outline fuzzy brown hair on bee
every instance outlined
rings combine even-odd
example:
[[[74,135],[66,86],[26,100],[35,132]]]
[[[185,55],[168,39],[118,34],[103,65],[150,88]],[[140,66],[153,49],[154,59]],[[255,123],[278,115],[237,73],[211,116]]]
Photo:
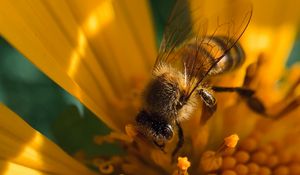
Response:
[[[194,98],[187,98],[183,75],[179,72],[172,68],[167,65],[161,65],[155,69],[153,78],[148,85],[145,91],[144,96],[143,108],[137,116],[136,120],[138,124],[137,125],[138,130],[144,135],[148,138],[152,138],[154,144],[163,149],[167,141],[173,138],[174,133],[173,128],[176,127],[176,121],[181,121],[188,118],[193,111],[197,100],[194,100]]]
[[[189,118],[197,107],[198,107],[201,101],[210,109],[214,111],[216,107],[216,101],[212,93],[211,88],[207,86],[205,82],[198,84],[196,90],[189,95],[192,85],[187,85],[187,76],[177,69],[167,64],[161,64],[156,66],[153,72],[153,77],[146,88],[143,95],[143,108],[136,117],[137,127],[138,131],[144,136],[151,139],[154,144],[164,151],[164,148],[167,142],[171,140],[175,134],[174,128],[178,128],[177,134],[183,135],[182,130],[180,126],[180,122]],[[211,72],[214,75],[234,69],[242,64],[244,57],[243,51],[239,44],[236,44],[231,51],[224,55],[224,61],[215,65]],[[198,49],[194,46],[195,42],[187,44],[177,51],[179,56],[183,57],[192,53],[191,49]],[[200,66],[202,64],[197,62],[202,60],[190,57],[197,60],[193,63]],[[215,41],[217,45],[222,45],[221,38],[218,38],[219,42]],[[179,149],[183,143],[181,139],[177,149]],[[207,59],[212,59],[210,55]]]
[[[189,119],[196,108],[202,104],[202,112],[201,121],[205,122],[210,118],[216,109],[217,103],[212,92],[236,92],[243,97],[247,97],[250,102],[254,91],[243,88],[231,88],[217,87],[210,85],[208,80],[213,76],[236,69],[244,62],[245,58],[244,51],[238,41],[249,24],[252,13],[252,7],[242,3],[237,5],[238,9],[235,15],[222,18],[222,15],[231,9],[228,7],[221,11],[210,17],[202,16],[198,18],[192,23],[186,18],[194,14],[184,0],[178,0],[169,19],[152,73],[152,78],[145,89],[143,95],[142,107],[135,120],[138,133],[163,151],[167,143],[171,141],[174,136],[178,135],[178,142],[172,154],[173,157],[184,144],[184,135],[180,123],[184,120]],[[252,103],[251,107],[258,112],[263,112],[264,107],[256,98]],[[198,14],[199,11],[195,10]]]

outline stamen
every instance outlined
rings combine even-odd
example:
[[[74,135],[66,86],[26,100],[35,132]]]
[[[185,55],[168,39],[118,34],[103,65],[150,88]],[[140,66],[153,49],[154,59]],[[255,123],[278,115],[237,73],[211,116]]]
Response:
[[[268,157],[266,153],[261,151],[257,151],[259,152],[255,152],[251,157],[253,158],[251,158],[253,162],[257,163],[257,164],[261,165],[265,164],[266,161]]]
[[[222,159],[222,164],[219,168],[214,170],[213,173],[217,172],[221,174],[235,174],[240,175],[247,174],[251,174],[272,175],[270,174],[279,175],[286,175],[290,174],[293,175],[300,174],[300,154],[293,153],[290,149],[286,149],[286,145],[294,145],[290,143],[287,144],[287,139],[291,137],[281,139],[281,141],[275,141],[264,143],[260,143],[261,136],[255,134],[260,137],[254,137],[253,132],[247,137],[243,141],[238,148],[237,146],[237,151],[231,155],[225,155],[220,153],[220,151],[214,154],[215,157],[219,156],[220,159]],[[256,129],[255,133],[259,132]],[[225,140],[223,144],[225,146]]]
[[[246,70],[246,76],[245,74],[244,80],[243,87],[249,87],[254,78],[256,74],[257,68],[257,63],[253,63],[249,65]]]
[[[234,168],[236,169],[234,169],[237,174],[240,175],[246,175],[247,174],[249,170],[247,166],[243,164],[239,164]]]
[[[288,175],[289,173],[289,168],[286,166],[282,165],[280,166],[274,169],[276,170],[273,171],[274,175]]]
[[[99,157],[98,158],[94,158],[91,160],[90,161],[90,165],[94,167],[97,167],[100,173],[101,172],[103,174],[111,174],[119,170],[115,170],[115,168],[119,165],[123,163],[122,160],[122,158],[118,156],[112,156],[109,160],[103,159]]]
[[[252,152],[253,151],[257,148],[257,143],[256,139],[249,137],[251,138],[247,138],[242,141],[240,145],[240,148],[248,152]]]
[[[236,146],[239,139],[238,135],[234,134],[224,138],[224,142],[221,144],[216,152],[212,151],[207,151],[203,153],[201,160],[201,162],[200,162],[202,167],[205,172],[210,172],[215,171],[221,168],[221,167],[224,169],[234,168],[236,162],[235,158],[234,158],[228,155],[232,155],[227,153],[231,152],[232,154],[232,150],[234,150]],[[226,156],[223,160],[222,158],[225,154]],[[231,172],[226,172],[229,173]]]
[[[295,93],[297,89],[300,84],[300,78],[299,78],[294,82],[293,82],[289,90],[286,95],[286,98],[292,97],[292,96],[296,94],[297,93]]]
[[[292,156],[292,161],[296,162],[300,162],[300,154],[298,151],[296,154],[295,152]]]
[[[236,152],[234,156],[237,162],[240,163],[245,163],[249,161],[250,157],[249,153],[245,151],[240,151]]]
[[[274,155],[272,155],[268,157],[266,161],[266,164],[267,166],[272,168],[278,165],[279,161],[279,160],[278,156]]]
[[[191,165],[191,163],[189,162],[187,157],[178,157],[178,161],[177,165],[178,169],[178,175],[188,175],[187,169],[188,171],[188,169]]]
[[[281,152],[279,155],[279,159],[281,164],[285,164],[290,163],[292,159],[292,155],[288,152],[284,151],[285,152]]]
[[[237,175],[235,171],[231,170],[224,170],[226,171],[222,172],[222,175]]]
[[[300,164],[298,163],[294,163],[289,165],[290,173],[290,174],[294,174],[292,175],[296,174],[294,175],[299,174],[300,174]]]
[[[248,164],[247,165],[249,172],[249,174],[253,173],[254,174],[258,172],[259,170],[259,166],[255,163],[252,162]]]
[[[104,142],[111,143],[118,141],[124,142],[127,143],[132,143],[133,141],[134,131],[130,126],[126,126],[125,131],[126,129],[126,134],[119,132],[111,132],[110,134],[103,136],[104,135],[94,136],[94,143],[98,144],[99,145],[103,144]],[[132,135],[129,135],[130,134]]]
[[[227,169],[231,169],[235,167],[236,163],[236,159],[230,156],[225,157],[223,158],[223,162],[221,168],[221,169],[226,170]]]
[[[295,97],[293,100],[291,100],[285,107],[284,105],[283,109],[276,114],[275,114],[273,118],[275,119],[279,119],[285,116],[287,116],[287,114],[293,111],[299,107],[300,105],[300,96]],[[288,100],[287,99],[283,99],[283,102],[282,103],[285,104],[284,101]]]
[[[238,135],[236,134],[234,134],[229,136],[225,138],[224,137],[224,141],[223,143],[218,149],[216,153],[222,155],[225,153],[225,154],[229,151],[235,148],[239,139]]]
[[[246,70],[246,74],[244,78],[243,88],[244,87],[256,87],[258,83],[257,80],[259,76],[259,74],[262,68],[263,63],[265,59],[265,55],[266,54],[262,53],[258,56],[258,58],[257,62],[253,63],[248,66]]]
[[[222,163],[222,158],[221,156],[216,154],[216,152],[212,151],[208,151],[204,152],[201,158],[201,161],[200,161],[202,169],[203,169],[203,171],[207,172],[211,172],[217,170],[221,167]]]
[[[135,127],[131,124],[127,124],[125,127],[125,131],[128,136],[133,139],[133,138],[137,136],[138,133]]]
[[[264,152],[269,155],[270,155],[274,152],[274,148],[270,145],[272,144],[265,144],[261,145],[258,149]]]
[[[98,165],[98,168],[101,173],[106,174],[110,174],[114,172],[114,168],[110,161],[106,161],[108,162],[103,162]]]
[[[260,167],[258,173],[258,174],[263,175],[271,175],[272,172],[270,168],[266,167]]]
[[[230,136],[225,138],[224,141],[226,143],[224,143],[227,147],[231,148],[235,148],[239,139],[238,135],[236,134],[232,134],[234,135],[230,135]]]

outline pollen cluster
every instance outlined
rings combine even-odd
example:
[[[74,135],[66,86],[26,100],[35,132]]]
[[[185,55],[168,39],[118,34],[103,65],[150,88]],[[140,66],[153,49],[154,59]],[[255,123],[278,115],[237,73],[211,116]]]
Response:
[[[228,155],[222,156],[222,164],[218,171],[223,175],[244,175],[248,174],[273,175],[295,175],[300,174],[300,154],[290,152],[282,147],[284,146],[282,142],[273,142],[264,144],[260,143],[260,137],[261,133],[255,133],[255,132],[249,136],[242,141],[235,151]]]
[[[300,111],[299,104],[300,99],[298,90],[300,70],[300,67],[294,67],[286,78],[288,86],[282,86],[282,92],[275,99],[280,99],[275,102],[269,101],[270,104],[275,103],[266,107],[266,113],[259,114],[250,110],[245,99],[237,97],[235,103],[226,104],[227,100],[219,100],[220,107],[212,117],[205,123],[200,122],[201,110],[195,112],[194,117],[182,123],[185,138],[185,142],[183,147],[174,158],[171,154],[177,142],[176,136],[166,147],[165,152],[158,149],[146,139],[140,136],[133,124],[127,124],[123,132],[113,132],[106,136],[96,136],[93,141],[97,144],[101,144],[104,142],[117,142],[121,144],[126,153],[125,155],[106,158],[95,158],[92,161],[84,160],[84,162],[94,162],[91,164],[103,174],[113,174],[117,173],[130,174],[144,174],[149,175],[164,174],[183,175],[194,174],[227,175],[300,175],[300,154],[298,148],[300,145],[300,139],[298,139],[300,120],[299,116],[297,115]],[[256,77],[262,69],[263,61],[259,60],[258,62],[248,66],[244,85],[260,90],[261,88],[252,85],[259,84]],[[216,121],[222,117],[224,126],[219,129]],[[229,135],[233,132],[238,134]]]

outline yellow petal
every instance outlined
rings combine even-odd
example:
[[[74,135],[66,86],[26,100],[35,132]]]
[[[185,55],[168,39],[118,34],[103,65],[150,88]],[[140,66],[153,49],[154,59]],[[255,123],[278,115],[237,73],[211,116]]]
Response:
[[[87,2],[82,0],[68,1],[24,1],[22,0],[15,2],[8,0],[4,0],[0,2],[0,33],[15,47],[46,74],[57,83],[77,98],[106,123],[112,128],[117,130],[124,127],[129,118],[134,113],[128,112],[133,110],[125,110],[131,92],[137,81],[149,75],[151,64],[155,58],[156,52],[153,29],[147,0],[134,0],[134,2],[107,0],[96,0]],[[110,108],[114,106],[113,110]]]
[[[37,131],[32,128],[25,122],[16,114],[2,104],[0,104],[0,153],[1,151],[0,160],[0,174],[71,174],[69,175],[78,174],[88,174],[92,175],[95,174],[84,166],[79,163],[68,155],[55,144],[42,135]]]
[[[283,24],[294,24],[299,23],[300,15],[300,14],[298,10],[300,5],[300,1],[290,0],[284,0],[286,1],[278,0],[263,0],[265,1],[257,0],[250,0],[253,4],[254,8],[253,19],[254,20],[256,24],[258,24],[262,26],[272,26],[274,27],[279,26]]]
[[[283,2],[279,0],[272,1],[270,0],[261,1],[257,0],[253,0],[253,16],[249,26],[242,38],[242,44],[246,51],[247,57],[250,63],[254,61],[258,58],[259,54],[264,54],[265,58],[264,63],[266,68],[261,72],[259,85],[265,87],[265,91],[260,93],[274,89],[275,84],[281,77],[285,68],[285,65],[297,35],[300,16],[297,9],[300,4],[300,2],[292,0],[288,0]],[[264,97],[267,98],[271,98],[273,101],[272,97]]]
[[[27,175],[51,175],[48,173],[44,172],[34,169],[29,168],[25,166],[20,165],[12,162],[8,162],[6,161],[0,160],[0,167],[4,167],[4,170],[1,171],[1,174],[6,175],[14,175],[18,174]]]

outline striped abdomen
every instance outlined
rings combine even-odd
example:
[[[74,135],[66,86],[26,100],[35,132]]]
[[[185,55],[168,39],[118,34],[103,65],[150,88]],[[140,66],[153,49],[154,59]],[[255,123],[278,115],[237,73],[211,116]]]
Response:
[[[183,69],[182,71],[189,81],[194,77],[197,77],[200,81],[207,76],[215,75],[230,71],[235,69],[242,65],[245,59],[245,54],[239,43],[234,43],[231,39],[224,37],[212,37],[207,37],[202,40],[195,38],[191,39],[189,42],[185,43],[177,50],[173,54],[175,55],[169,57],[175,60],[173,64],[178,67],[176,60],[181,60],[183,64]],[[175,59],[179,57],[182,59]]]
[[[210,75],[215,75],[231,71],[237,68],[243,64],[245,60],[245,54],[240,44],[238,43],[236,43],[224,56],[212,69],[209,74]],[[228,38],[224,37],[213,37],[212,39],[211,37],[211,42],[214,42],[222,51],[222,52],[226,51],[227,48],[228,50],[226,43],[230,42],[230,40]],[[208,58],[213,59],[214,59],[212,56],[208,56]],[[208,51],[207,54],[210,54]]]

